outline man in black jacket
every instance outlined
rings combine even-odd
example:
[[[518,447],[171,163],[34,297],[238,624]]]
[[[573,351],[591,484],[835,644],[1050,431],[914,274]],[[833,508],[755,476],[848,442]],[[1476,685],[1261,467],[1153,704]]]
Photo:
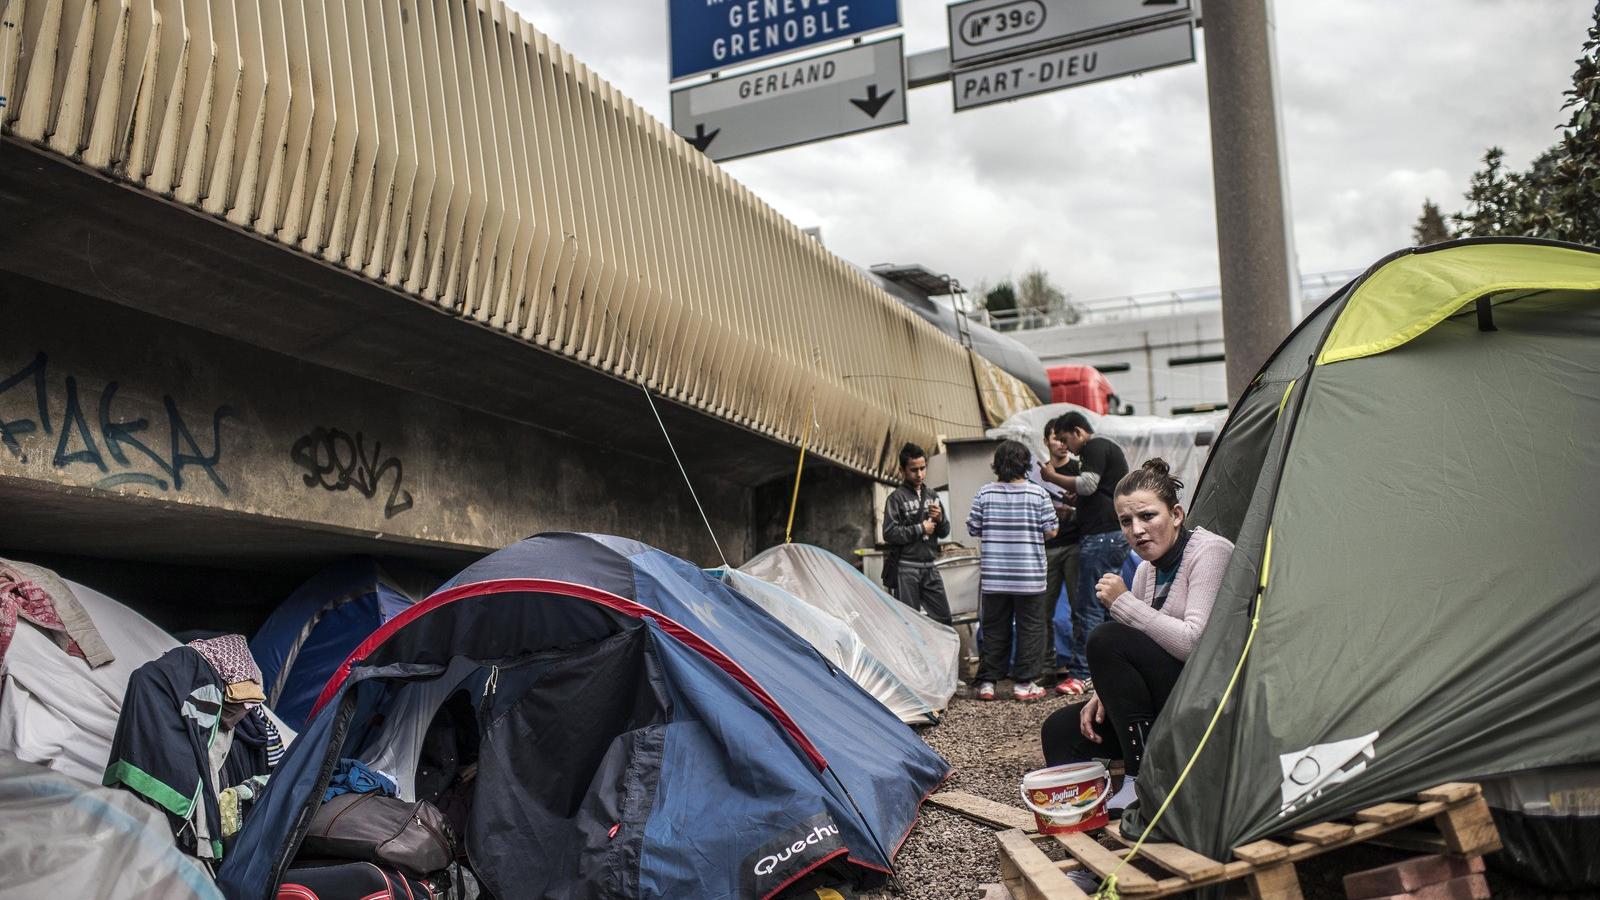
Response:
[[[917,610],[924,610],[933,619],[947,625],[951,622],[948,601],[942,579],[935,565],[939,555],[938,541],[951,533],[949,523],[936,494],[925,486],[927,463],[925,450],[908,442],[902,449],[899,456],[904,482],[886,500],[882,527],[883,537],[898,561],[897,596],[900,601]]]
[[[1068,588],[1072,617],[1072,655],[1068,661],[1070,676],[1056,686],[1059,694],[1084,695],[1090,687],[1086,653],[1089,634],[1109,617],[1106,608],[1095,599],[1095,587],[1103,574],[1118,572],[1130,549],[1122,533],[1113,502],[1116,484],[1130,471],[1123,450],[1115,442],[1095,434],[1093,426],[1083,413],[1075,410],[1056,419],[1055,431],[1058,441],[1080,460],[1079,472],[1069,475],[1048,465],[1041,474],[1048,481],[1076,494],[1075,522],[1080,543],[1077,582]]]

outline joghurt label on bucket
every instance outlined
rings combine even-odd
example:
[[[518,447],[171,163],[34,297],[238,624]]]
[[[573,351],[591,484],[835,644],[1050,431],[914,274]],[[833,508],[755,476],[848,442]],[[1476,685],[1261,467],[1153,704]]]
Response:
[[[1094,785],[1071,784],[1067,786],[1060,786],[1049,789],[1036,789],[1031,792],[1032,801],[1042,807],[1058,807],[1076,804],[1081,802],[1086,804],[1094,800],[1098,788]]]
[[[786,882],[844,848],[839,828],[827,813],[820,813],[807,819],[798,826],[767,842],[747,856],[742,864],[742,895],[749,897],[762,897],[782,886]]]
[[[1033,811],[1039,831],[1044,834],[1058,834],[1097,828],[1108,823],[1104,803],[1110,785],[1108,774],[1104,766],[1096,761],[1056,766],[1030,772],[1024,778],[1021,791],[1023,802]]]

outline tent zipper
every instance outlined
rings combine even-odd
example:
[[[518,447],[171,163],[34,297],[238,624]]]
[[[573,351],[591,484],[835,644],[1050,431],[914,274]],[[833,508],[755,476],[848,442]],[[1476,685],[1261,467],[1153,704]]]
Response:
[[[479,706],[479,718],[482,722],[492,709],[493,702],[497,689],[498,676],[500,669],[498,665],[491,665],[490,671]]]

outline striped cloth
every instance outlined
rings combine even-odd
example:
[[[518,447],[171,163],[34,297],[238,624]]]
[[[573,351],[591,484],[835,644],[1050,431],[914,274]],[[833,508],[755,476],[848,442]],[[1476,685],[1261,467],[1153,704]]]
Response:
[[[1035,484],[993,482],[983,486],[974,498],[966,525],[968,533],[981,538],[980,586],[983,593],[1038,594],[1046,590],[1046,556],[1043,542],[1045,533],[1058,529],[1059,521],[1046,492]]]

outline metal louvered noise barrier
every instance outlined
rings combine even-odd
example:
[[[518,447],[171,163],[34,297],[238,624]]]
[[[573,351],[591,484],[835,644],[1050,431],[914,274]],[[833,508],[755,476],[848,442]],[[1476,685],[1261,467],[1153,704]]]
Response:
[[[497,0],[0,0],[0,117],[5,133],[496,329],[791,445],[798,445],[813,392],[821,438],[814,452],[862,473],[890,476],[900,442],[981,434],[984,419],[977,378],[963,348],[917,318]],[[844,373],[893,372],[910,378],[845,380]]]

